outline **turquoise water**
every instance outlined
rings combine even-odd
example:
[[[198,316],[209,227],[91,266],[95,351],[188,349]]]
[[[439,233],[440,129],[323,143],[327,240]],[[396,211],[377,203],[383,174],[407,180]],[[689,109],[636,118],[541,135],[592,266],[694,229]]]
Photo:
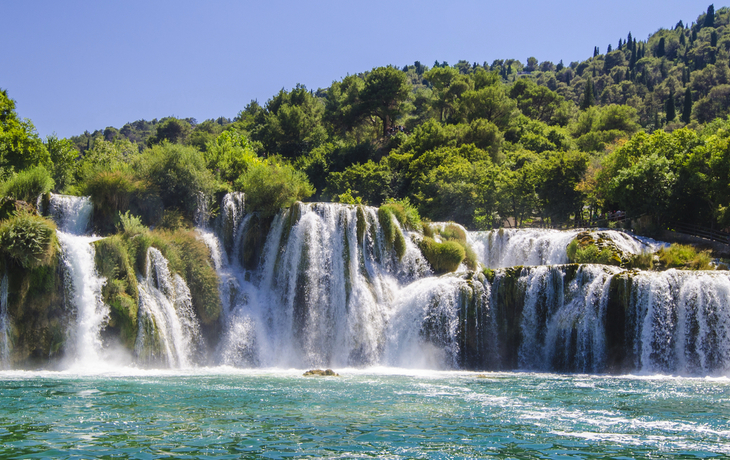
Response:
[[[730,455],[730,380],[657,377],[621,377],[511,373],[412,372],[389,369],[365,370],[340,370],[341,377],[302,377],[302,371],[257,370],[243,371],[220,369],[201,369],[185,373],[133,371],[95,376],[45,372],[40,373],[0,372],[0,458],[151,458],[332,457],[445,458],[701,458]]]

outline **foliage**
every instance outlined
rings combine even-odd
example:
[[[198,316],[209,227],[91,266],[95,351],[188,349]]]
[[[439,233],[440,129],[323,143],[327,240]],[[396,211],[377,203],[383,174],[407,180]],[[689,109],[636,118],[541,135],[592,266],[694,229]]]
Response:
[[[456,270],[464,259],[466,254],[464,247],[455,241],[448,241],[440,243],[429,237],[425,236],[419,241],[419,247],[424,256],[434,270],[438,274],[452,272]]]
[[[144,233],[149,229],[143,225],[140,217],[130,214],[130,211],[127,210],[124,214],[119,213],[119,218],[120,224],[117,230],[119,230],[129,237]]]
[[[152,147],[146,150],[144,156],[139,157],[134,164],[137,173],[157,190],[165,207],[176,208],[184,212],[191,219],[197,208],[197,200],[199,192],[209,197],[218,189],[218,185],[213,175],[206,167],[206,163],[203,154],[194,148],[176,144],[163,143]]]
[[[420,216],[417,210],[410,202],[408,198],[399,200],[393,199],[389,199],[380,207],[383,211],[394,215],[403,228],[413,231],[421,230],[422,224]]]
[[[40,165],[50,168],[52,164],[50,156],[48,152],[30,120],[19,119],[15,111],[15,102],[8,97],[7,91],[0,89],[0,167],[5,172],[22,170],[33,166]]]
[[[667,268],[678,268],[692,270],[713,270],[711,263],[712,258],[709,250],[699,251],[691,245],[673,244],[671,246],[662,248],[657,253],[662,264]]]
[[[129,348],[134,348],[137,332],[138,295],[137,286],[137,281],[124,238],[116,235],[95,242],[95,263],[98,274],[107,280],[102,289],[102,298],[111,308],[110,320],[108,326],[118,331],[123,343]],[[135,217],[128,214],[124,217],[134,221]],[[125,237],[132,235],[132,231],[125,233]],[[137,217],[136,223],[141,225]],[[125,221],[123,217],[122,221],[123,225]]]
[[[272,162],[253,164],[235,183],[236,188],[246,193],[246,208],[258,213],[263,217],[273,216],[281,209],[289,206],[312,195],[314,190],[303,173],[294,169],[291,165]]]
[[[6,182],[2,184],[2,195],[17,200],[19,200],[34,204],[40,195],[50,192],[54,186],[54,181],[47,169],[42,164],[22,171],[11,176]]]
[[[620,264],[620,260],[617,260],[612,251],[607,247],[602,249],[594,244],[580,245],[577,240],[572,240],[566,250],[567,256],[571,263],[588,264],[593,264],[616,265]]]
[[[14,260],[23,268],[30,269],[50,265],[58,249],[58,243],[56,237],[56,226],[52,221],[26,211],[21,211],[0,223],[0,247],[5,255]]]
[[[405,255],[406,249],[406,242],[400,226],[396,224],[396,222],[400,223],[395,215],[393,210],[394,206],[390,206],[386,205],[379,208],[378,211],[378,219],[384,234],[386,246],[387,249],[394,249],[400,260]]]

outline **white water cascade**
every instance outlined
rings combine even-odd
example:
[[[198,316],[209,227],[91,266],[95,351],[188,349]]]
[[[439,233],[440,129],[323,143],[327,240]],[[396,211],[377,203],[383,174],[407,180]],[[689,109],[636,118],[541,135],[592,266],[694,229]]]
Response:
[[[571,241],[585,229],[563,230],[541,229],[498,229],[500,230],[469,232],[468,239],[479,260],[484,266],[492,268],[500,268],[525,265],[552,265],[568,263],[566,248]],[[590,231],[595,236],[609,240],[615,245],[617,249],[626,254],[639,254],[646,251],[653,252],[664,244],[648,238],[634,236],[622,231],[602,229]]]
[[[271,223],[256,270],[247,270],[242,266],[243,252],[250,249],[244,243],[250,232],[256,231],[261,220],[243,211],[243,195],[228,195],[223,202],[216,234],[204,229],[198,229],[211,251],[220,279],[220,290],[224,306],[225,330],[217,353],[222,364],[250,366],[295,366],[370,365],[380,363],[383,355],[385,330],[393,300],[404,285],[430,273],[427,264],[410,238],[406,238],[406,252],[401,260],[387,248],[375,208],[363,207],[358,217],[358,207],[322,203],[298,205],[278,214]],[[362,233],[358,236],[358,218]]]
[[[605,315],[611,276],[621,271],[613,267],[597,265],[582,265],[566,287],[565,271],[555,267],[541,266],[530,269],[524,269],[519,281],[525,293],[525,298],[520,327],[523,339],[519,351],[519,368],[544,371],[564,370],[577,370],[583,372],[594,372],[603,371],[605,364]]]
[[[710,272],[700,273],[672,270],[661,273],[642,273],[634,277],[633,282],[636,287],[631,302],[634,319],[636,369],[650,373],[677,373],[699,375],[717,374],[725,376],[730,369],[730,277],[727,272],[714,273]]]
[[[168,266],[168,262],[158,249],[151,247],[147,250],[147,258],[145,275],[139,279],[138,288],[139,295],[138,330],[135,353],[140,364],[152,365],[163,364],[176,368],[186,368],[199,361],[204,345],[198,320],[193,309],[190,292],[184,280],[178,274],[172,275]]]
[[[95,251],[92,243],[100,238],[87,235],[93,208],[89,197],[80,197],[51,194],[50,203],[50,213],[58,227],[57,235],[61,246],[65,272],[67,303],[75,312],[76,324],[70,331],[70,347],[75,364],[90,367],[103,363],[101,331],[109,319],[109,307],[102,302],[101,290],[106,280],[98,276],[95,267]]]
[[[8,369],[10,366],[10,353],[11,349],[10,332],[11,327],[10,320],[8,313],[8,276],[5,272],[0,283],[0,369]]]

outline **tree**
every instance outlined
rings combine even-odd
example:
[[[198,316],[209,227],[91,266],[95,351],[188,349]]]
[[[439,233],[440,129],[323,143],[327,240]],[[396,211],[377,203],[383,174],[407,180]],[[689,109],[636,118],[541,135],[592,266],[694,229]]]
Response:
[[[407,79],[406,74],[393,67],[379,67],[372,70],[365,78],[365,84],[360,96],[362,113],[379,118],[382,124],[382,135],[386,136],[389,128],[393,126],[394,122],[406,109],[411,96],[411,86]]]
[[[715,4],[712,4],[708,7],[707,11],[703,25],[703,27],[714,27],[715,14],[714,5]]]
[[[60,139],[54,134],[46,137],[45,145],[53,164],[52,174],[55,182],[55,191],[62,191],[65,187],[74,183],[74,178],[76,166],[76,161],[80,154],[69,139]]]
[[[649,214],[660,220],[667,215],[676,177],[672,170],[670,160],[655,153],[641,157],[630,167],[620,170],[610,183],[610,198],[631,216],[638,216],[644,214]]]
[[[691,90],[688,86],[685,91],[682,118],[681,118],[684,123],[689,123],[691,118],[692,108],[692,99]]]
[[[668,122],[674,121],[676,117],[676,113],[673,92],[670,91],[670,94],[665,104],[665,108],[666,118]]]
[[[584,88],[584,92],[580,107],[581,110],[585,110],[594,105],[594,94],[592,78],[588,77],[585,83]]]
[[[39,164],[51,169],[51,159],[48,152],[30,120],[23,120],[18,117],[15,111],[15,101],[9,98],[5,90],[0,90],[0,175],[4,175],[15,171],[19,171]]]
[[[148,139],[148,145],[150,146],[167,141],[174,144],[177,143],[185,143],[192,130],[190,123],[184,120],[171,117],[164,120],[160,123],[157,126],[156,134]]]

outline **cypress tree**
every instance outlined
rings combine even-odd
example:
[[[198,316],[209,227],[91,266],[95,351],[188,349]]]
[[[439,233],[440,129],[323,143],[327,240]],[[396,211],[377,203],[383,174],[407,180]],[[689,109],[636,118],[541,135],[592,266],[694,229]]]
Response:
[[[611,52],[612,52],[612,46],[610,43],[607,48],[607,54]]]
[[[691,90],[688,86],[685,91],[684,104],[682,116],[681,118],[684,123],[689,123],[691,117],[692,105],[692,99]]]
[[[663,57],[665,54],[665,38],[661,37],[657,46],[656,51],[655,53],[656,57]]]
[[[703,27],[714,27],[714,4],[712,4],[708,7],[704,22]]]
[[[686,41],[684,32],[682,32],[680,33],[680,37],[679,39],[680,45],[685,45]]]
[[[712,31],[711,36],[711,45],[712,47],[716,47],[717,45],[717,33],[716,31]]]
[[[593,57],[594,57],[598,56],[599,52],[599,48],[596,46],[594,46],[594,50]]]
[[[593,86],[592,79],[589,77],[586,81],[584,88],[584,93],[583,98],[581,102],[580,109],[585,110],[592,106],[594,102]]]
[[[666,102],[665,107],[666,118],[668,122],[673,121],[676,117],[676,112],[674,98],[673,91],[670,91],[670,95]]]

